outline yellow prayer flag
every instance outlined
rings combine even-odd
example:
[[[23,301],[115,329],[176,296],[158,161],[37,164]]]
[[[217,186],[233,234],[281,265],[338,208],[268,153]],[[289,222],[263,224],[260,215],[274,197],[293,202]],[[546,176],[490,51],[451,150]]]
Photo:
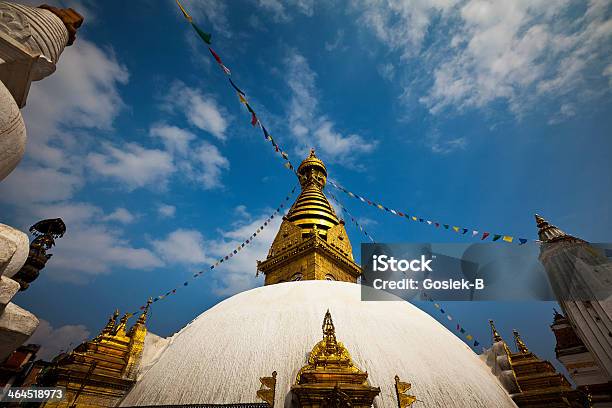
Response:
[[[417,217],[415,216],[413,216],[411,217],[413,221],[417,221]]]
[[[467,335],[466,338],[468,340],[472,340],[473,338],[473,336],[471,335]]]
[[[455,232],[458,232],[459,231],[459,227],[455,226],[452,227]]]
[[[178,0],[176,0],[176,2],[185,18],[191,23],[192,22],[192,18],[186,11]]]
[[[510,243],[513,242],[513,237],[511,236],[505,236],[504,235],[503,240]]]
[[[247,102],[247,100],[241,95],[243,94],[238,93],[239,98],[241,103],[242,103],[246,104]]]

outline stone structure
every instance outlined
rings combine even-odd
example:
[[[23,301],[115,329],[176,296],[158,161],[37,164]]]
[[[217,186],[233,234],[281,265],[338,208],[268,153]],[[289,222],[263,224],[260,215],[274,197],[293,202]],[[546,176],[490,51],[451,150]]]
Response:
[[[297,171],[302,189],[300,194],[283,221],[270,249],[266,261],[258,262],[257,269],[265,274],[265,285],[290,281],[307,280],[333,280],[351,282],[356,282],[361,273],[360,267],[354,262],[351,245],[342,220],[338,219],[332,207],[323,192],[326,183],[327,171],[323,162],[316,157],[313,149],[308,157],[302,162]]]
[[[7,225],[0,224],[0,361],[6,359],[15,349],[21,345],[33,334],[39,323],[38,319],[34,315],[11,302],[11,300],[20,289],[20,284],[11,278],[21,269],[28,256],[29,241],[26,234]]]
[[[0,1],[0,182],[17,166],[24,154],[26,143],[26,129],[20,110],[25,105],[31,82],[40,80],[54,72],[58,60],[65,46],[73,41],[77,29],[83,21],[82,17],[71,9],[62,10],[47,6],[38,8]],[[11,278],[20,270],[26,261],[29,251],[29,240],[24,233],[4,224],[0,224],[0,361],[4,360],[7,356],[31,336],[38,325],[38,321],[35,316],[9,302],[21,286]]]
[[[585,241],[567,234],[538,215],[535,215],[539,238],[542,242],[540,250],[540,260],[545,268],[563,314],[557,313],[552,328],[557,338],[556,352],[559,360],[566,368],[579,388],[590,394],[596,407],[612,407],[612,262],[602,253]]]
[[[39,378],[39,385],[50,386],[61,386],[66,388],[66,399],[61,402],[46,403],[45,407],[70,407],[75,405],[82,408],[116,406],[135,382],[139,365],[142,358],[145,339],[147,333],[146,324],[147,313],[151,302],[150,301],[136,322],[128,331],[127,324],[130,314],[125,314],[117,323],[118,311],[113,314],[100,334],[93,339],[80,345],[71,352],[57,357],[54,361],[52,367],[45,371]]]
[[[575,390],[563,375],[557,372],[552,364],[548,361],[542,360],[529,350],[517,331],[513,331],[516,352],[512,351],[496,329],[494,323],[490,321],[493,340],[492,347],[485,352],[485,357],[493,372],[497,374],[519,408],[583,408],[588,406],[588,395],[578,390]]]

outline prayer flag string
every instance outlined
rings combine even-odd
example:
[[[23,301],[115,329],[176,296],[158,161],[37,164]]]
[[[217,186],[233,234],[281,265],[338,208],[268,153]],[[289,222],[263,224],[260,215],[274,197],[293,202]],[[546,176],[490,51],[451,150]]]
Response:
[[[284,199],[276,209],[250,236],[234,249],[224,256],[218,259],[215,263],[210,265],[208,269],[204,269],[194,273],[189,280],[184,281],[182,284],[164,293],[154,297],[152,297],[152,302],[157,302],[177,293],[178,288],[189,286],[190,282],[191,281],[200,277],[208,270],[212,270],[219,267],[222,264],[229,261],[252,243],[257,236],[268,226],[277,215],[290,208],[290,205],[287,203],[296,190],[297,186],[296,185]],[[147,304],[143,304],[139,309],[144,310]]]
[[[328,193],[332,198],[350,218],[354,225],[373,243],[375,242],[371,235],[367,233],[367,231],[362,226],[343,204],[339,201],[337,197],[332,194],[329,190]]]
[[[456,319],[427,293],[425,291],[421,291],[422,298],[430,302],[434,303],[434,306],[441,314],[446,315],[447,321],[456,321],[456,330],[458,333],[458,337],[464,338],[467,340],[467,344],[469,344],[474,348],[478,347],[481,343],[476,340],[474,336],[467,331]],[[371,235],[367,234],[363,228],[355,221],[354,221],[354,217],[351,216],[352,219],[359,228],[370,240],[373,244],[375,241]],[[343,210],[350,214],[346,209],[334,196],[331,192],[329,192],[330,196],[340,205]]]
[[[480,236],[480,240],[485,240],[492,234],[489,232],[481,232],[477,230],[446,224],[428,219],[390,208],[352,192],[341,186],[329,178],[328,182],[331,186],[347,195],[360,201],[365,204],[372,206],[386,212],[405,218],[410,221],[418,222],[432,226],[439,229],[450,230],[461,235],[466,235],[470,232],[469,236],[474,237]],[[493,234],[492,241],[496,241],[500,240],[504,242],[510,243],[514,242],[521,246],[529,241],[527,238],[516,238],[510,235]],[[538,240],[531,240],[534,242],[541,242]]]
[[[212,45],[211,34],[207,33],[202,30],[193,22],[193,18],[188,13],[179,1],[180,0],[175,0],[181,12],[185,18],[192,26],[200,38],[206,43],[210,53],[215,61],[227,76],[231,86],[237,93],[240,103],[244,104],[250,115],[250,122],[252,126],[258,126],[262,129],[265,139],[270,142],[276,153],[277,153],[283,158],[285,167],[295,173],[296,170],[289,158],[288,154],[284,151],[273,137],[269,133],[252,107],[249,103],[245,92],[241,90],[231,78],[232,72],[223,62],[220,56],[211,46]]]

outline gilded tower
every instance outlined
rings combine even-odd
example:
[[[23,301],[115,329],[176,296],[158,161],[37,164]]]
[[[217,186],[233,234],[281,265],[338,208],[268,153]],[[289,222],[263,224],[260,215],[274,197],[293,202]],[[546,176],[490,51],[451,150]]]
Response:
[[[151,299],[133,326],[128,330],[127,323],[132,314],[127,313],[117,322],[119,311],[115,312],[109,319],[108,323],[94,339],[83,343],[69,353],[60,355],[55,358],[50,368],[42,373],[38,380],[39,385],[48,386],[60,386],[66,388],[66,398],[59,402],[48,402],[43,406],[56,408],[73,407],[93,408],[114,406],[118,404],[136,381],[138,367],[143,353],[145,338],[147,333],[146,324],[147,315]]]
[[[333,280],[351,282],[356,282],[361,273],[361,269],[354,261],[350,242],[344,226],[344,221],[339,219],[324,193],[327,177],[326,165],[315,155],[314,148],[297,169],[297,174],[301,187],[300,194],[284,218],[270,249],[266,260],[258,262],[258,271],[265,273],[265,285],[298,280]]]

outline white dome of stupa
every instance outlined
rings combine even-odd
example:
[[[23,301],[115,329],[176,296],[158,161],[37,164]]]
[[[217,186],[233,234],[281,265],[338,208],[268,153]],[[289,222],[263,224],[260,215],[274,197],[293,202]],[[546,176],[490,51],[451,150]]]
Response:
[[[120,406],[257,403],[256,392],[260,386],[259,377],[270,376],[273,371],[277,371],[275,407],[291,406],[291,386],[295,383],[297,373],[306,363],[313,346],[322,339],[321,323],[328,308],[332,315],[337,339],[345,345],[356,367],[368,373],[369,384],[382,390],[374,400],[374,407],[397,407],[394,376],[413,385],[409,393],[419,398],[413,407],[491,408],[516,406],[490,369],[466,344],[425,312],[405,301],[361,302],[361,285],[350,283],[314,280],[276,284],[252,289],[229,298],[203,313],[166,342],[157,342],[166,349],[151,353],[153,361],[145,361],[137,383]]]

